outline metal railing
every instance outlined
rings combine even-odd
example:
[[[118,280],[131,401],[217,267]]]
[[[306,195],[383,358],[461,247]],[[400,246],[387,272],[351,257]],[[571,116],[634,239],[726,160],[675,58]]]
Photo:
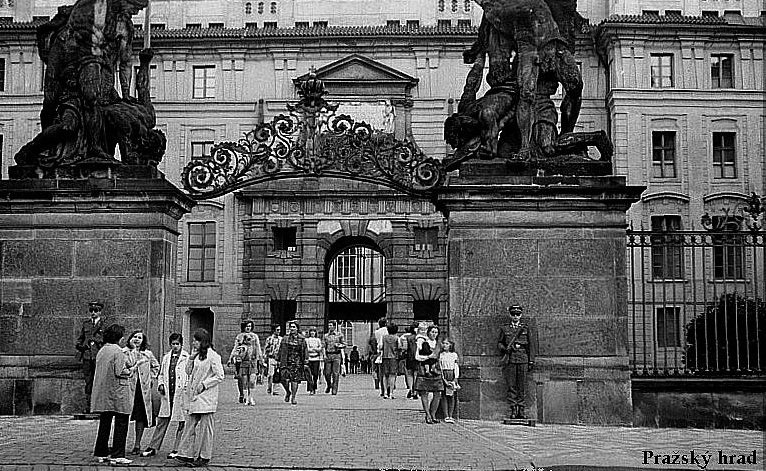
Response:
[[[757,228],[749,231],[733,230],[723,224],[706,231],[627,231],[628,315],[629,321],[628,344],[633,377],[650,376],[743,376],[764,375],[766,364],[766,252],[763,233]]]

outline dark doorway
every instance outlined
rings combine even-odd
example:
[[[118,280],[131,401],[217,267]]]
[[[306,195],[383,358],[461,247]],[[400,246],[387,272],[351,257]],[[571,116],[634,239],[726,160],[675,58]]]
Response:
[[[189,313],[189,326],[190,330],[188,334],[189,344],[191,346],[191,340],[194,333],[197,329],[202,328],[206,329],[210,333],[212,342],[214,342],[214,312],[209,308],[190,308]]]
[[[413,308],[414,320],[421,321],[429,321],[438,325],[440,309],[440,304],[439,300],[415,300],[413,303]]]
[[[277,325],[281,326],[281,332],[283,336],[287,332],[286,327],[287,322],[294,319],[297,311],[297,302],[294,300],[270,300],[271,322],[271,327]]]

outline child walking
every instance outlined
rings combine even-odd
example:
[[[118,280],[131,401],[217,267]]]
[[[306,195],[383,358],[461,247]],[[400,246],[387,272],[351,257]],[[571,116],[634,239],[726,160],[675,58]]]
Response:
[[[454,347],[454,343],[448,339],[442,340],[442,348],[439,357],[439,365],[442,371],[444,384],[445,385],[444,394],[446,400],[442,402],[443,411],[446,423],[455,423],[454,416],[456,403],[455,398],[455,392],[461,388],[458,383],[459,373],[458,357]]]

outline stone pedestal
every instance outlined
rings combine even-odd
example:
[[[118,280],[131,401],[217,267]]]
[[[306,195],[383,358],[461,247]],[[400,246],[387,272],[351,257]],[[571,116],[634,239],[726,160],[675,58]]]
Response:
[[[497,179],[471,167],[439,193],[437,206],[449,219],[449,284],[450,334],[455,340],[464,365],[461,369],[461,416],[499,421],[508,417],[506,386],[502,377],[498,347],[499,325],[510,322],[505,308],[512,303],[524,306],[525,316],[535,318],[540,349],[528,386],[527,417],[545,423],[630,424],[632,415],[627,345],[626,210],[637,200],[644,188],[626,186],[625,177],[555,177],[507,176]]]
[[[142,328],[147,332],[155,354],[159,353],[171,329],[180,328],[180,321],[175,318],[175,281],[178,221],[195,203],[163,178],[122,179],[118,178],[93,178],[89,179],[32,179],[0,181],[0,338],[0,414],[76,413],[85,410],[84,380],[74,346],[83,320],[88,319],[88,301],[103,301],[107,325],[116,322],[125,326],[127,330]]]

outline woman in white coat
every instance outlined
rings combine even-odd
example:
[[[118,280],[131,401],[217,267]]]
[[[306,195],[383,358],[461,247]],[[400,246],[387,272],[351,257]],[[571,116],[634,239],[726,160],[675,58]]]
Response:
[[[137,455],[141,453],[140,445],[145,427],[151,426],[152,411],[151,394],[152,381],[158,376],[160,364],[150,350],[146,334],[140,329],[132,332],[123,350],[130,364],[139,363],[139,369],[130,377],[131,394],[133,394],[134,400],[131,419],[135,421],[135,445],[130,454]]]
[[[214,439],[214,421],[213,417],[218,405],[219,384],[224,380],[224,372],[220,355],[212,349],[210,333],[204,329],[198,329],[193,336],[193,352],[187,363],[186,373],[190,376],[187,385],[187,404],[188,414],[186,418],[186,424],[176,460],[197,466],[206,466],[211,459]]]
[[[170,351],[163,356],[158,379],[158,391],[161,397],[161,405],[155,429],[149,446],[141,455],[145,457],[154,456],[161,447],[170,422],[179,422],[172,450],[168,455],[169,459],[177,456],[177,450],[184,430],[186,409],[185,402],[185,388],[188,378],[186,371],[187,362],[190,356],[183,348],[183,336],[179,333],[172,333],[169,337]]]

